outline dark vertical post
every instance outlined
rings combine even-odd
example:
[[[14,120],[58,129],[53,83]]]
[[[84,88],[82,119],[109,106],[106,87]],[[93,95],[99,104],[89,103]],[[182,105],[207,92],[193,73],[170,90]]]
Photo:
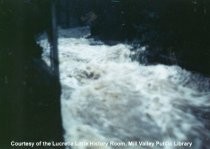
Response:
[[[50,30],[48,34],[48,36],[51,48],[50,49],[50,57],[52,73],[53,73],[55,80],[54,88],[56,93],[55,94],[54,98],[57,100],[51,102],[54,102],[51,107],[53,111],[54,114],[53,115],[56,124],[55,125],[55,129],[53,136],[54,134],[54,140],[57,141],[63,141],[63,136],[62,138],[63,133],[61,116],[60,103],[61,87],[61,85],[59,79],[59,63],[58,46],[58,42],[57,23],[57,15],[56,11],[57,5],[57,0],[51,0],[51,23]],[[59,148],[63,149],[65,147],[59,147]]]
[[[67,0],[66,3],[65,12],[66,10],[66,27],[68,28],[70,25],[70,0]]]
[[[50,36],[49,34],[51,49],[50,54],[51,66],[53,74],[55,74],[59,80],[59,64],[58,49],[57,28],[57,23],[56,10],[56,6],[57,0],[52,0],[51,3],[51,14],[52,20],[51,18],[52,23],[51,21]]]

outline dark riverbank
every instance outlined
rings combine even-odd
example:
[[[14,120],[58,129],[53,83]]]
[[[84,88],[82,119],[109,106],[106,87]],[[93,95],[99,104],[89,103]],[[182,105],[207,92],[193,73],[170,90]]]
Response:
[[[189,0],[185,1],[165,1],[161,0],[155,1],[140,1],[134,0],[132,1],[123,1],[118,5],[119,9],[118,15],[114,18],[110,17],[106,17],[108,22],[112,22],[112,20],[117,19],[119,20],[117,24],[113,28],[109,28],[105,26],[102,30],[100,25],[93,26],[93,30],[98,30],[103,31],[98,35],[103,38],[108,38],[114,34],[117,40],[139,40],[138,44],[147,45],[149,52],[148,57],[148,61],[151,63],[177,64],[187,69],[192,71],[196,71],[210,76],[210,41],[209,43],[210,35],[210,2],[204,0],[202,1],[193,1]]]
[[[1,115],[0,134],[0,148],[11,148],[10,141],[54,141],[62,141],[62,127],[60,111],[60,87],[59,80],[43,67],[46,65],[42,62],[41,57],[42,49],[36,44],[35,37],[41,32],[48,30],[50,27],[50,1],[45,0],[29,1],[20,0],[20,1],[7,0],[7,1],[0,1],[0,89],[0,111]]]
[[[180,0],[167,0],[169,1],[159,0],[154,1],[150,0],[146,1],[142,0],[133,0],[129,1],[123,0],[116,1],[106,0],[101,3],[96,3],[92,0],[88,5],[83,1],[81,0],[74,3],[74,9],[71,9],[71,12],[66,15],[68,22],[60,21],[60,25],[64,27],[71,27],[79,24],[81,25],[85,23],[90,24],[92,36],[105,41],[126,41],[136,41],[135,43],[142,46],[148,46],[148,61],[152,64],[156,63],[173,64],[177,64],[189,70],[199,72],[210,76],[210,59],[209,61],[210,53],[210,41],[209,43],[210,35],[210,2],[206,0],[196,1],[188,0],[184,1]],[[67,14],[69,10],[63,9],[61,14]],[[80,6],[80,11],[79,13],[76,8]],[[62,21],[63,15],[59,15]],[[73,1],[68,5],[73,5]],[[65,0],[60,1],[64,3]],[[176,61],[173,61],[175,57]]]

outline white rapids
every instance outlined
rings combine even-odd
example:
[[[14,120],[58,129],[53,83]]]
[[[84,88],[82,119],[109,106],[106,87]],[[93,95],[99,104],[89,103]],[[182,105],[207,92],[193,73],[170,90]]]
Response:
[[[210,81],[205,78],[187,71],[177,66],[156,65],[148,66],[143,65],[131,60],[130,56],[133,54],[130,50],[133,46],[125,44],[119,44],[111,46],[85,38],[89,33],[86,27],[72,29],[59,31],[59,48],[60,70],[60,79],[62,87],[61,105],[62,111],[63,125],[65,132],[64,137],[66,142],[75,142],[79,143],[86,142],[91,142],[96,144],[82,145],[73,145],[72,149],[89,149],[130,148],[162,148],[166,149],[187,148],[191,147],[175,143],[192,143],[191,148],[196,149],[207,148],[210,144],[209,137],[210,133],[203,119],[199,117],[199,113],[209,113],[210,105]],[[49,46],[46,39],[42,38],[39,42],[44,48],[43,59],[49,63]],[[148,145],[153,142],[155,146]],[[129,141],[134,141],[132,146]],[[108,141],[108,145],[104,144]],[[137,145],[134,144],[137,140]],[[156,144],[158,142],[163,144]]]

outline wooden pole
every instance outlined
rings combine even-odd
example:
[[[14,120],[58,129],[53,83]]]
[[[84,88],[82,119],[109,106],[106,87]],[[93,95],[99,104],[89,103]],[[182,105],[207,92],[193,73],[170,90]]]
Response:
[[[51,67],[53,74],[57,76],[58,80],[59,78],[59,64],[58,47],[58,41],[57,37],[58,39],[57,30],[57,21],[56,10],[56,6],[57,0],[51,0],[51,21],[50,36],[49,34],[51,48],[50,55]]]

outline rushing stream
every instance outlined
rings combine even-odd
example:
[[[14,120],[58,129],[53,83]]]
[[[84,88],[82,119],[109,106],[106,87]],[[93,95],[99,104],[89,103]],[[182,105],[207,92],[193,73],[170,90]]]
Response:
[[[131,52],[132,45],[124,44],[119,44],[111,46],[103,44],[104,43],[85,38],[90,33],[87,27],[59,31],[59,48],[60,70],[60,79],[62,86],[62,94],[61,98],[63,125],[65,132],[64,140],[68,143],[74,142],[73,148],[83,149],[122,148],[162,148],[167,149],[180,148],[207,149],[210,145],[209,117],[210,105],[210,80],[197,74],[192,73],[183,69],[178,66],[168,66],[160,64],[156,65],[146,66],[136,61],[131,60],[131,56],[137,53]],[[44,47],[43,58],[49,64],[49,46],[46,38],[43,38],[38,42]],[[135,51],[141,52],[146,49],[143,47]]]

